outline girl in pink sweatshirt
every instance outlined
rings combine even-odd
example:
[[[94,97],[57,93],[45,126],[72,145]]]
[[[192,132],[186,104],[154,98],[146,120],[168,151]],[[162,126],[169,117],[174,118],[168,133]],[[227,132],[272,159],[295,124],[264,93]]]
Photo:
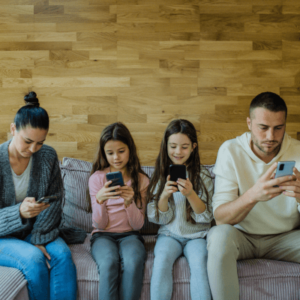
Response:
[[[89,181],[89,190],[92,209],[92,220],[94,229],[92,233],[91,244],[91,253],[98,267],[99,279],[99,299],[103,300],[134,299],[139,300],[143,283],[144,264],[146,255],[142,237],[139,232],[144,223],[146,204],[146,192],[150,180],[141,168],[132,136],[124,124],[118,122],[108,126],[102,131],[97,158],[94,163]],[[121,171],[125,186],[110,187],[111,181],[107,181],[106,173]]]

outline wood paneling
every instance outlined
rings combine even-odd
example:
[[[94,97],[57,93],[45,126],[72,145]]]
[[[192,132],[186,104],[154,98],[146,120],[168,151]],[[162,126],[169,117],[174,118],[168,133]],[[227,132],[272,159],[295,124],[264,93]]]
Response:
[[[60,158],[68,156],[91,161],[94,157],[101,131],[108,124],[118,121],[124,122],[132,132],[138,147],[142,165],[153,165],[156,157],[164,130],[173,118],[186,118],[193,122],[199,133],[200,150],[203,163],[214,163],[219,146],[226,140],[233,138],[247,130],[246,121],[249,105],[253,97],[262,91],[274,91],[285,99],[289,109],[287,131],[292,137],[300,139],[300,0],[122,0],[0,0],[0,143],[4,142],[9,136],[9,126],[18,108],[23,105],[23,96],[30,90],[36,91],[42,106],[50,113],[51,123],[47,143],[56,149]]]

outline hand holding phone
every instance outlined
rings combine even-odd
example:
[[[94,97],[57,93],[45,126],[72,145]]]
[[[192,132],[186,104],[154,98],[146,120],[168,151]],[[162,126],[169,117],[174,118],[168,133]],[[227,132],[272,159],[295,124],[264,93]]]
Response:
[[[284,195],[295,198],[298,203],[300,203],[300,173],[295,167],[295,161],[287,161],[283,162],[279,162],[278,165],[277,169],[279,172],[277,176],[277,170],[276,172],[275,178],[283,176],[287,176],[287,175],[292,177],[289,181],[281,182],[279,186],[281,190],[282,190]]]
[[[122,192],[119,188],[124,185],[122,174],[119,170],[118,172],[114,172],[108,173],[106,175],[107,182],[105,184],[98,192],[96,196],[96,199],[99,204],[103,204],[106,200],[111,199],[117,199],[121,196],[120,195]]]
[[[43,197],[39,199],[38,199],[36,203],[45,203],[49,204],[56,200],[57,200],[57,196],[45,196],[47,197]]]
[[[279,161],[277,165],[275,176],[274,178],[277,178],[290,175],[293,175],[293,169],[295,166],[296,162],[294,161]],[[273,186],[276,187],[280,187],[277,185]]]
[[[33,197],[26,197],[21,204],[19,209],[21,218],[26,219],[32,218],[35,217],[40,214],[43,210],[47,209],[50,205],[51,204],[43,203],[37,203]]]
[[[168,201],[168,200],[173,193],[178,191],[177,184],[177,182],[173,181],[170,180],[170,175],[168,175],[167,179],[167,183],[166,181],[164,189],[160,197],[161,200],[164,201]]]

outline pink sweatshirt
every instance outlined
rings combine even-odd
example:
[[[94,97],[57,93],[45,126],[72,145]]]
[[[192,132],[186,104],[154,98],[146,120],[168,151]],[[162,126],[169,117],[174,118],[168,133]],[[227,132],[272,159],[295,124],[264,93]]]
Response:
[[[140,209],[137,207],[134,201],[126,208],[124,204],[124,199],[120,197],[119,199],[109,199],[100,204],[96,201],[96,195],[106,182],[106,175],[111,169],[107,168],[102,171],[97,171],[89,178],[89,189],[91,198],[93,214],[92,215],[92,220],[94,229],[91,233],[100,232],[114,232],[119,233],[131,231],[136,231],[142,228],[144,222],[146,206],[146,194],[149,183],[149,179],[144,174],[139,174],[141,197],[142,195],[142,208]],[[131,180],[129,180],[125,185],[131,186]]]

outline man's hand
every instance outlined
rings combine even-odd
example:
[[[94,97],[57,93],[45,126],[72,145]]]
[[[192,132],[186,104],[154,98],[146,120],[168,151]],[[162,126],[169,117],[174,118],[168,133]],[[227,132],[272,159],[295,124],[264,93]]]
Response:
[[[250,190],[251,190],[250,194],[253,202],[268,201],[280,195],[283,191],[279,186],[282,186],[284,182],[290,182],[293,180],[295,180],[295,176],[285,176],[274,179],[272,175],[275,170],[277,166],[277,163],[274,163],[264,175],[260,177],[258,181],[256,183]],[[279,187],[274,187],[277,186]]]
[[[20,214],[21,218],[27,219],[35,217],[50,206],[50,204],[44,203],[36,203],[35,198],[30,197],[26,197],[28,198],[25,198],[20,206]]]
[[[300,202],[300,173],[295,167],[293,170],[295,174],[295,179],[290,181],[285,182],[281,184],[280,183],[280,187],[283,191],[283,194],[287,196],[296,198],[296,200],[299,204]]]

